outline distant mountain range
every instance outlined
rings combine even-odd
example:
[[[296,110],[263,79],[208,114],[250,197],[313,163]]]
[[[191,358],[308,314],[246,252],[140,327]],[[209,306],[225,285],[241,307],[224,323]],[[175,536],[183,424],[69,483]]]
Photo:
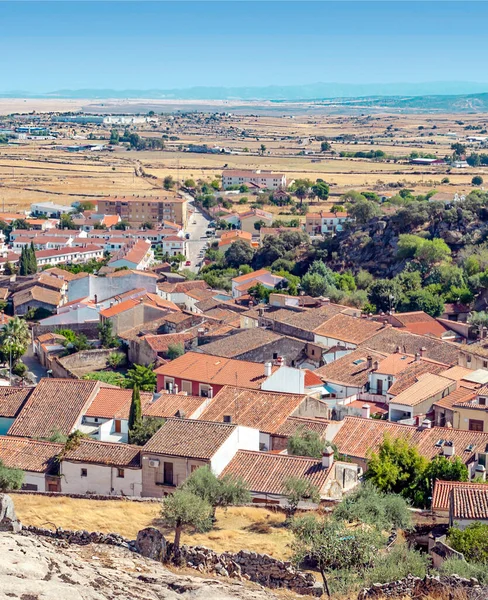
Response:
[[[320,83],[304,85],[254,87],[197,87],[165,90],[157,89],[143,90],[85,89],[71,90],[67,89],[44,93],[34,93],[18,90],[0,93],[0,98],[35,98],[104,100],[108,99],[129,100],[167,100],[175,102],[179,100],[192,101],[266,102],[279,104],[286,103],[311,103],[341,110],[356,110],[360,109],[405,111],[448,112],[481,112],[488,111],[488,84],[465,82],[434,82],[430,83],[360,84]]]

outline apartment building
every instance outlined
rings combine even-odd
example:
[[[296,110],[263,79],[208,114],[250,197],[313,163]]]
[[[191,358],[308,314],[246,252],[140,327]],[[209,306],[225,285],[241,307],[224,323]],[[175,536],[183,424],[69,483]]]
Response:
[[[103,214],[110,215],[118,215],[123,220],[135,225],[140,225],[144,223],[152,223],[155,227],[160,223],[164,221],[170,221],[184,227],[187,221],[187,208],[188,202],[185,198],[166,192],[164,196],[147,196],[141,195],[114,197],[107,197],[98,201],[98,211]]]
[[[268,171],[254,170],[232,170],[224,170],[222,174],[222,187],[225,189],[232,186],[246,185],[252,187],[258,187],[264,189],[268,189],[275,190],[281,188],[286,188],[287,183],[285,174],[277,173],[273,173]]]

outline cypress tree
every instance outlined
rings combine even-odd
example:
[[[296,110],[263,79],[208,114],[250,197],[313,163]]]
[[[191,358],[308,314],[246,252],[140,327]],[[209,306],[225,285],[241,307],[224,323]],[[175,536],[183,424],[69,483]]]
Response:
[[[139,387],[136,384],[133,389],[128,423],[129,433],[129,437],[132,430],[138,427],[142,424],[142,411],[140,395]]]
[[[35,254],[35,248],[33,242],[31,242],[31,244],[29,254],[29,274],[33,274],[37,273],[37,262]]]
[[[19,263],[19,273],[22,277],[23,276],[27,275],[27,270],[28,264],[27,266],[28,259],[27,261],[26,247],[22,247]]]

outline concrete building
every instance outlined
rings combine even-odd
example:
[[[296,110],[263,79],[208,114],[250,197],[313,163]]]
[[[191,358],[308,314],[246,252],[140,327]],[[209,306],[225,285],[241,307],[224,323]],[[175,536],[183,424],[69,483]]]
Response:
[[[52,218],[59,218],[63,214],[70,214],[76,212],[75,208],[71,206],[56,204],[53,202],[45,202],[43,203],[35,203],[31,204],[31,213],[35,216],[43,215]]]
[[[136,196],[108,197],[98,200],[98,212],[109,215],[119,215],[121,219],[135,225],[140,225],[144,223],[152,223],[155,227],[164,221],[169,221],[185,227],[188,216],[187,209],[188,201],[184,198],[170,192],[165,192],[165,196]]]
[[[348,216],[347,212],[321,212],[319,213],[309,213],[306,215],[305,230],[309,235],[322,235],[328,233],[335,233],[343,230],[345,223],[351,219]]]
[[[275,190],[281,188],[286,188],[287,183],[285,174],[273,173],[268,171],[254,170],[233,170],[229,169],[222,172],[222,187],[225,189],[234,186],[246,185],[266,189]]]

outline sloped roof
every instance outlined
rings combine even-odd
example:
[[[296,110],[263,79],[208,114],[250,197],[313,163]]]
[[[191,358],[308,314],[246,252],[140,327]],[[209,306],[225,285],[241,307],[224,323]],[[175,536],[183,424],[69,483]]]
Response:
[[[354,317],[344,314],[337,314],[328,320],[316,329],[314,331],[315,334],[325,337],[332,338],[355,344],[359,344],[365,341],[377,333],[384,328],[383,324],[365,319]]]
[[[147,443],[143,448],[143,453],[151,453],[209,460],[236,429],[236,425],[188,419],[180,419],[168,419],[165,423]]]
[[[453,380],[437,375],[430,373],[424,373],[418,377],[417,381],[411,386],[396,396],[392,401],[396,404],[407,406],[415,406],[439,393],[444,392],[451,386],[454,384]]]
[[[326,483],[331,469],[322,467],[322,462],[314,458],[239,450],[223,471],[222,476],[228,475],[241,478],[245,481],[252,492],[267,494],[281,495],[285,494],[284,482],[289,477],[296,477],[307,480],[321,490]]]
[[[66,436],[72,431],[81,415],[92,400],[100,387],[100,382],[95,381],[68,379],[59,379],[43,378],[38,384],[27,400],[10,429],[8,433],[13,436],[48,438],[55,429]]]
[[[202,414],[200,419],[210,421],[223,422],[224,416],[230,416],[234,423],[254,428],[267,433],[274,433],[286,420],[306,399],[306,395],[300,394],[289,394],[274,392],[266,392],[259,390],[244,389],[228,385],[224,387],[216,394],[208,407]]]
[[[417,382],[419,377],[426,373],[439,374],[445,371],[448,365],[422,359],[422,360],[413,362],[406,370],[399,374],[396,380],[388,390],[388,394],[394,396],[398,395],[409,388]]]
[[[36,301],[44,303],[53,307],[57,307],[61,301],[61,295],[59,292],[36,285],[32,287],[18,292],[11,296],[15,307],[32,301]]]
[[[178,412],[189,418],[206,402],[208,402],[207,398],[200,396],[187,395],[179,393],[173,394],[162,393],[160,397],[156,401],[146,404],[143,410],[143,415],[148,417],[165,418],[176,417]]]
[[[483,489],[474,488],[462,486],[452,488],[450,501],[451,505],[451,517],[453,521],[464,519],[480,521],[484,521],[488,520],[488,486],[485,485]]]
[[[15,418],[20,411],[33,389],[32,387],[0,386],[0,417],[9,418]]]
[[[265,378],[263,364],[259,363],[213,356],[194,352],[187,352],[186,354],[155,370],[157,374],[210,384],[225,385],[235,385],[247,388],[259,389]]]
[[[436,480],[434,486],[432,501],[432,511],[447,511],[449,508],[451,491],[455,488],[478,489],[488,489],[486,484],[482,483],[460,482]]]
[[[237,357],[245,353],[256,349],[260,347],[285,338],[271,331],[260,328],[254,328],[250,329],[245,329],[231,336],[226,337],[220,340],[203,345],[198,350],[203,353],[230,358]]]
[[[318,433],[323,438],[325,438],[328,425],[332,422],[328,420],[319,418],[310,418],[289,416],[276,430],[274,435],[289,437],[295,434],[299,430],[304,429]]]
[[[56,457],[63,448],[63,444],[59,444],[45,441],[9,436],[0,436],[0,459],[7,468],[17,468],[24,471],[50,474],[54,474],[57,469]]]
[[[95,440],[81,439],[75,448],[67,452],[64,456],[63,460],[84,463],[89,463],[101,465],[108,465],[123,468],[141,468],[140,457],[141,447],[127,444],[103,442]]]
[[[338,359],[315,370],[314,373],[322,378],[323,381],[332,383],[343,384],[356,387],[361,387],[365,386],[369,378],[369,373],[373,372],[374,362],[384,359],[385,355],[370,350],[366,348],[360,348]],[[371,366],[368,366],[368,357],[371,357],[372,361]]]
[[[112,418],[129,419],[130,406],[132,401],[132,389],[123,389],[116,387],[101,387],[93,401],[85,412],[85,416],[112,419]],[[152,400],[152,393],[141,391],[140,394],[142,408]]]

